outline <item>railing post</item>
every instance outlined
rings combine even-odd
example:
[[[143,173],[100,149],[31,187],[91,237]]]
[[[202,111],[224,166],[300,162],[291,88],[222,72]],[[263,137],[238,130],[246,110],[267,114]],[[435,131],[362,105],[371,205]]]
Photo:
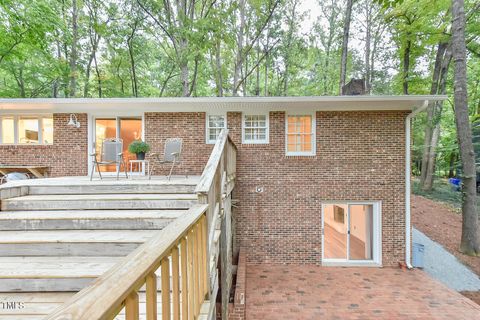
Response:
[[[170,268],[169,259],[167,255],[161,262],[161,283],[162,305],[162,320],[170,320]]]
[[[182,238],[180,242],[180,251],[181,273],[181,278],[182,282],[181,295],[182,316],[182,320],[186,320],[189,319],[188,297],[188,293],[187,289],[188,285],[187,266],[187,242],[185,238]]]
[[[194,318],[194,314],[195,310],[194,307],[194,303],[195,297],[193,287],[194,289],[194,281],[193,258],[193,238],[192,233],[193,232],[189,231],[187,239],[188,259],[187,257],[188,267],[188,300],[187,298],[188,304],[188,318],[189,320],[193,320]]]
[[[125,319],[128,320],[139,320],[139,300],[138,293],[134,291],[126,298],[125,303]]]
[[[157,320],[157,277],[155,273],[155,272],[150,273],[146,278],[146,304],[147,320]]]
[[[179,253],[178,246],[175,246],[172,250],[172,290],[173,316],[173,320],[180,320],[180,303],[179,296],[180,298],[179,291]]]

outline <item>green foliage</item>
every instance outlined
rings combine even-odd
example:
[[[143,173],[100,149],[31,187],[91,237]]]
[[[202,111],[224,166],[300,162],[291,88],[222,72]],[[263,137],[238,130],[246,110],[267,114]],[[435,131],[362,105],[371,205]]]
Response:
[[[128,147],[128,151],[131,153],[135,154],[142,153],[146,153],[150,151],[150,147],[146,142],[139,140],[134,140]]]
[[[77,80],[76,97],[184,96],[183,80],[188,83],[188,94],[192,96],[232,95],[234,74],[239,48],[239,1],[216,1],[212,0],[176,2],[149,0],[77,0],[78,14],[78,42],[75,48],[78,54],[75,74],[70,68],[73,46],[72,0],[0,0],[0,97],[70,97],[69,81],[73,74]],[[301,96],[338,94],[345,2],[332,0],[318,1],[309,13],[305,9],[314,4],[305,0],[245,0],[245,27],[241,53],[243,57],[240,75],[243,80],[238,91],[240,95],[280,95]],[[366,74],[366,30],[371,32],[371,94],[402,94],[404,83],[408,84],[409,94],[429,94],[437,45],[441,41],[449,41],[451,31],[450,0],[354,0],[348,53],[347,78],[363,78]],[[472,122],[480,117],[480,12],[477,0],[465,0],[468,21],[466,25],[469,105]],[[452,103],[446,102],[440,119],[441,131],[436,160],[438,176],[446,176],[459,167],[457,138]],[[418,174],[424,145],[425,118],[421,115],[414,121],[413,140],[414,173]],[[453,82],[450,70],[447,80],[447,95],[452,96]],[[373,8],[374,15],[367,26],[366,9]],[[175,7],[181,3],[187,3],[186,15]],[[406,75],[404,71],[406,55],[411,63]],[[480,136],[477,127],[474,136]]]

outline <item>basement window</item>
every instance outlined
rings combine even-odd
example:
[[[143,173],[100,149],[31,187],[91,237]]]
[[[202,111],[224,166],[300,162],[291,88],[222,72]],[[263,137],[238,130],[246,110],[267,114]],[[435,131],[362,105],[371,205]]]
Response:
[[[269,142],[268,123],[268,115],[244,115],[243,120],[242,142],[245,144],[265,144]]]
[[[215,144],[218,137],[221,131],[227,127],[226,115],[207,115],[206,132],[206,143],[209,144]]]
[[[286,124],[286,156],[310,156],[315,155],[315,119],[313,114],[309,114],[307,115],[287,115]]]
[[[22,144],[53,144],[53,116],[18,116],[14,116],[0,116],[0,144]]]

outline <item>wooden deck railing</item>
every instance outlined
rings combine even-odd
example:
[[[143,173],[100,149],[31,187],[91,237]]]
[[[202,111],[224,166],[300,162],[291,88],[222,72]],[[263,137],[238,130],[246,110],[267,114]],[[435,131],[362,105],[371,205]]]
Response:
[[[220,134],[215,145],[195,191],[198,194],[199,202],[205,204],[209,205],[207,210],[208,234],[208,266],[210,276],[209,279],[210,295],[216,297],[219,285],[218,280],[218,273],[217,266],[219,256],[221,259],[222,319],[227,319],[228,315],[228,301],[230,293],[232,278],[232,239],[231,198],[231,194],[234,187],[236,175],[236,164],[237,148],[228,135],[228,130],[224,129]],[[211,315],[212,310],[208,311]]]
[[[138,248],[118,264],[96,280],[93,284],[79,292],[53,313],[45,319],[66,320],[79,320],[112,319],[125,307],[125,320],[139,320],[139,299],[138,292],[144,286],[146,293],[146,319],[151,320],[157,319],[157,276],[156,271],[160,268],[162,319],[198,319],[202,305],[208,295],[207,242],[207,229],[206,214],[208,205],[195,205],[182,216],[157,233],[158,234]]]
[[[200,204],[194,206],[184,215],[178,218],[100,277],[91,285],[82,290],[46,318],[52,320],[82,320],[113,319],[125,308],[125,320],[139,320],[139,290],[146,288],[146,320],[157,320],[157,273],[160,268],[162,319],[187,320],[198,320],[201,312],[209,319],[214,319],[216,299],[219,285],[217,268],[218,258],[222,257],[222,318],[226,319],[232,273],[231,269],[232,243],[231,220],[231,195],[234,185],[236,170],[236,147],[230,139],[227,130],[222,130],[198,184],[196,190]]]

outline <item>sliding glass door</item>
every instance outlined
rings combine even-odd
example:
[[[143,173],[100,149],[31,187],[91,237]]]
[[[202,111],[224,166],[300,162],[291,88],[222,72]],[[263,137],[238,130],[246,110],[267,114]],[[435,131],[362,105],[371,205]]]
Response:
[[[95,127],[94,125],[93,145],[98,155],[100,155],[103,141],[109,138],[119,138],[123,140],[123,151],[124,159],[127,164],[130,159],[135,159],[135,155],[128,152],[128,145],[135,140],[142,139],[142,118],[136,118],[118,117],[106,118],[94,118]],[[100,166],[101,172],[116,172],[116,165]]]
[[[346,264],[360,262],[379,262],[379,244],[380,234],[379,205],[374,203],[332,203],[330,204],[324,204],[322,208],[322,248],[323,246],[322,258],[324,262],[337,262]]]

